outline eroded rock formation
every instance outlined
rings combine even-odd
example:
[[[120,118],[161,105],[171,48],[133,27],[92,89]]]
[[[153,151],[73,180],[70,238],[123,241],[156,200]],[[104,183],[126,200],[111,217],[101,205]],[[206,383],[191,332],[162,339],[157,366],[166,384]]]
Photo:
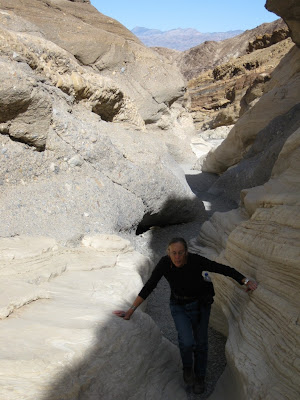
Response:
[[[278,66],[271,75],[271,79],[265,84],[265,94],[247,111],[241,116],[230,132],[227,138],[218,149],[208,155],[204,163],[203,170],[219,173],[223,172],[229,167],[238,163],[253,143],[258,133],[270,123],[275,117],[284,115],[292,109],[299,101],[300,77],[300,55],[298,47],[294,46],[282,60]]]
[[[231,59],[240,57],[246,54],[249,50],[249,43],[264,35],[273,35],[275,31],[288,30],[283,20],[279,19],[271,23],[267,23],[260,25],[254,29],[248,30],[237,36],[220,42],[210,41],[205,42],[182,53],[176,56],[175,60],[180,67],[183,74],[188,81],[196,77],[200,74],[208,70],[229,62]]]
[[[295,45],[274,70],[268,83],[268,90],[250,110],[246,111],[217,150],[209,155],[204,163],[206,170],[218,172],[221,176],[211,189],[215,194],[221,195],[225,192],[237,200],[240,192],[240,208],[226,213],[215,213],[209,221],[204,223],[197,238],[192,241],[192,248],[197,252],[239,269],[244,274],[257,280],[259,284],[258,290],[249,295],[217,275],[213,277],[217,293],[215,308],[211,322],[229,336],[226,347],[227,367],[211,400],[239,400],[243,398],[254,400],[297,399],[300,393],[299,380],[299,306],[299,292],[300,188],[298,179],[300,166],[299,74],[300,58],[299,48]],[[268,1],[267,6],[270,10],[277,6],[282,10],[286,9],[284,2]],[[291,2],[288,15],[299,21],[295,2]],[[296,37],[300,32],[292,32],[292,37]],[[285,19],[285,11],[281,15]]]
[[[184,80],[177,68],[141,44],[137,38],[116,21],[99,13],[86,1],[50,0],[14,1],[0,0],[0,188],[0,214],[1,336],[8,346],[2,347],[0,399],[48,400],[84,397],[93,400],[101,394],[105,399],[140,399],[147,393],[147,398],[185,399],[179,375],[180,368],[177,349],[165,340],[151,319],[141,310],[129,324],[111,314],[114,309],[128,306],[153,267],[148,260],[135,252],[126,240],[108,234],[121,232],[124,236],[134,235],[137,228],[144,225],[178,223],[192,219],[205,208],[191,191],[177,162],[195,159],[187,139],[194,133],[193,122],[185,107]],[[134,352],[136,358],[128,364],[128,354]],[[129,384],[127,376],[129,369],[134,376]]]

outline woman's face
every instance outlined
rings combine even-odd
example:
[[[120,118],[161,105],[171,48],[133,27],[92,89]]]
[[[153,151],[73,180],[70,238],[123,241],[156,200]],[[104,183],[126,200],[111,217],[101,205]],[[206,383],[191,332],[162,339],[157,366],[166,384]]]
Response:
[[[169,246],[168,249],[168,254],[171,259],[172,263],[177,267],[182,267],[186,262],[186,257],[187,253],[183,244],[179,242],[178,243],[174,243]]]

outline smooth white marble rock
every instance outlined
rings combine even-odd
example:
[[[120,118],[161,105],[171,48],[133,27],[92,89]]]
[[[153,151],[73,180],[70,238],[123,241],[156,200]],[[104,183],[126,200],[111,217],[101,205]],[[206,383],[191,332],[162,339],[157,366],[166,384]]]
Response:
[[[133,250],[129,242],[116,236],[101,235],[97,237],[83,239],[83,245],[76,248],[63,248],[44,239],[24,237],[5,239],[4,254],[0,253],[1,264],[0,303],[1,318],[0,323],[0,341],[5,344],[0,351],[0,398],[6,400],[95,399],[115,400],[122,399],[187,399],[181,380],[181,369],[178,349],[163,338],[159,329],[142,309],[137,310],[129,322],[113,315],[112,310],[128,308],[152,270],[149,260]],[[57,264],[64,265],[64,269],[57,269]],[[26,245],[32,248],[26,254]],[[4,256],[9,253],[9,261]]]
[[[250,400],[298,400],[300,392],[299,376],[300,372],[300,295],[300,246],[300,132],[298,128],[285,143],[274,166],[270,180],[262,186],[244,190],[242,194],[242,208],[226,213],[215,213],[211,221],[207,222],[193,243],[194,250],[200,253],[204,252],[211,258],[235,268],[247,276],[257,280],[260,287],[253,293],[249,294],[229,279],[215,274],[212,277],[217,295],[213,306],[217,309],[217,318],[212,315],[211,321],[213,325],[228,335],[226,349],[227,367],[216,388],[215,392],[210,396],[210,400],[239,400],[243,398]]]

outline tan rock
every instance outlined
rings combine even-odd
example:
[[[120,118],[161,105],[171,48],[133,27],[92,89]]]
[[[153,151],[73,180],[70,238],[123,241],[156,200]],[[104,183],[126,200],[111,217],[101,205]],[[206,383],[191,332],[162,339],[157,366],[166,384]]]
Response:
[[[232,59],[236,59],[245,55],[249,50],[249,43],[264,35],[273,35],[273,32],[281,30],[288,31],[287,25],[285,23],[281,18],[271,23],[265,23],[260,25],[253,29],[250,29],[235,37],[220,41],[207,41],[199,45],[178,54],[174,53],[169,53],[169,57],[173,57],[174,61],[178,64],[183,74],[186,78],[188,80],[195,78],[206,71],[228,62]]]
[[[297,0],[293,0],[287,3],[283,0],[267,0],[265,5],[266,9],[276,14],[281,16],[289,27],[291,32],[292,37],[294,42],[298,45],[300,44],[300,24],[299,5]]]
[[[294,45],[290,38],[273,45],[236,58],[233,58],[225,64],[221,64],[210,70],[204,72],[188,82],[188,92],[191,97],[191,103],[190,107],[197,129],[213,129],[219,126],[230,125],[237,122],[238,118],[248,109],[251,108],[268,89],[267,83],[270,78],[270,74]]]
[[[163,112],[168,110],[168,106],[183,96],[185,89],[185,82],[178,68],[150,49],[142,45],[139,39],[117,21],[98,12],[90,4],[63,0],[32,0],[25,6],[21,0],[15,0],[12,9],[10,1],[0,0],[0,8],[7,14],[2,14],[2,23],[5,28],[10,30],[30,32],[34,31],[34,35],[48,40],[75,57],[82,67],[91,72],[91,68],[96,72],[113,80],[115,85],[121,92],[125,92],[135,104],[143,120],[147,123],[154,123],[159,120]],[[56,60],[52,60],[52,53],[48,51],[46,55],[52,68],[57,64],[62,67]],[[64,64],[68,72],[70,65]]]

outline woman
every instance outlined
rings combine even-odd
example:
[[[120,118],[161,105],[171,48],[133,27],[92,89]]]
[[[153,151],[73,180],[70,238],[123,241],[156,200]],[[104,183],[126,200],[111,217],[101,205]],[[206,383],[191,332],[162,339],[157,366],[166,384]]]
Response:
[[[136,309],[150,295],[163,275],[167,280],[171,288],[170,305],[171,312],[178,335],[178,339],[183,368],[183,379],[187,385],[193,385],[194,393],[198,394],[204,392],[208,350],[208,327],[210,312],[214,294],[213,284],[203,279],[203,271],[209,271],[231,277],[241,285],[245,285],[248,292],[257,289],[257,283],[245,277],[233,268],[214,262],[197,254],[189,253],[186,241],[182,238],[173,238],[169,243],[167,250],[167,256],[162,257],[154,269],[150,277],[127,312],[115,310],[114,314],[128,321]]]

